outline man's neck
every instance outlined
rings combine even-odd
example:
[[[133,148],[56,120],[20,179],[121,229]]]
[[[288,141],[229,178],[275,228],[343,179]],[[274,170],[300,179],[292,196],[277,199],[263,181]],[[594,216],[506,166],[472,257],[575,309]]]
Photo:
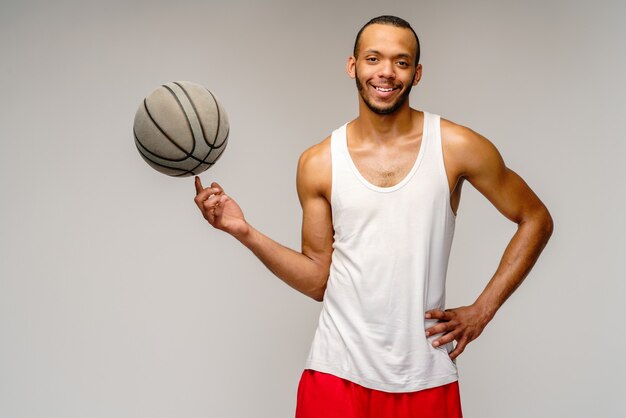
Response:
[[[414,131],[416,127],[422,119],[421,113],[414,110],[407,105],[388,115],[381,115],[372,111],[363,103],[361,103],[359,117],[354,121],[353,128],[358,134],[361,140],[365,141],[386,142],[392,141],[407,135]]]

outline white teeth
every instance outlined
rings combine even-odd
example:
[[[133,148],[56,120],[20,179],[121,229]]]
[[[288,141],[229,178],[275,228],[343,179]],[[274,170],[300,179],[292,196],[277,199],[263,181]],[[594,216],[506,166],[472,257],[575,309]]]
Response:
[[[389,92],[393,90],[393,88],[387,88],[379,87],[375,87],[376,90],[383,92]]]

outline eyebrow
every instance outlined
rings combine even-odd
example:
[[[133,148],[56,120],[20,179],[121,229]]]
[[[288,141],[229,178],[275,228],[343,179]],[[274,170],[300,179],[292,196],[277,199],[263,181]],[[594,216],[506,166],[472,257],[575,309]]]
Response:
[[[397,58],[402,58],[411,59],[413,58],[410,54],[404,53],[402,53],[395,56]],[[382,55],[380,51],[371,49],[367,49],[369,50],[364,51],[364,53],[372,53],[378,55]]]

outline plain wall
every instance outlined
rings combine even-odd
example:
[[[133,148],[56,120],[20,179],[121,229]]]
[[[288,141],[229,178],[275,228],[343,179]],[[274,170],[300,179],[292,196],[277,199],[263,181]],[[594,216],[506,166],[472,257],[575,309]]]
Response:
[[[295,168],[300,153],[358,114],[356,88],[344,71],[356,32],[369,18],[382,14],[397,14],[411,22],[421,39],[424,76],[412,93],[411,104],[479,131],[495,143],[509,166],[524,178],[551,210],[557,229],[535,269],[483,333],[458,360],[464,413],[468,418],[624,417],[626,334],[620,318],[625,318],[625,188],[626,4],[621,1],[387,1],[231,1],[1,1],[0,12],[0,418],[70,417],[293,417],[297,385],[322,307],[273,277],[253,255],[232,238],[209,227],[195,208],[193,179],[169,178],[149,168],[136,152],[132,134],[133,115],[141,100],[161,83],[185,79],[205,85],[217,94],[230,115],[231,131],[228,148],[219,163],[201,176],[206,184],[217,179],[241,205],[251,224],[285,245],[299,250],[301,213],[295,190]],[[462,198],[448,276],[448,307],[472,303],[489,279],[516,227],[467,184]]]

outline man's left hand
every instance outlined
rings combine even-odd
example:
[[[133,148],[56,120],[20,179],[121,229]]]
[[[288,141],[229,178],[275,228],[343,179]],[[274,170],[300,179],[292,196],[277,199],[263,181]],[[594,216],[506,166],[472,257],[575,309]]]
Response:
[[[453,360],[460,355],[468,344],[480,335],[493,316],[488,314],[474,305],[471,305],[452,309],[442,310],[432,310],[425,313],[425,319],[436,319],[440,322],[426,330],[426,337],[442,333],[444,334],[431,343],[435,347],[441,346],[456,340],[455,349],[449,353],[451,359]]]

